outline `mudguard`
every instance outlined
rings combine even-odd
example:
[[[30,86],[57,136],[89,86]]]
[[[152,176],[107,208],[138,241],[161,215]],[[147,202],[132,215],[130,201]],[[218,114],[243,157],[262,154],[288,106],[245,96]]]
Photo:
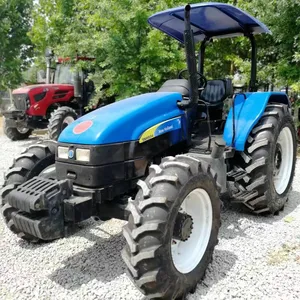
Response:
[[[291,105],[289,99],[285,93],[275,92],[258,92],[254,93],[237,94],[235,100],[235,139],[232,144],[233,130],[233,120],[232,107],[227,118],[225,126],[224,133],[223,137],[225,141],[227,146],[231,146],[239,151],[244,151],[245,144],[251,131],[258,122],[262,116],[268,103],[271,102],[287,104],[289,106]]]
[[[105,106],[83,116],[68,126],[60,135],[58,141],[64,143],[95,145],[118,143],[139,140],[141,143],[162,134],[169,132],[173,132],[172,137],[174,143],[179,142],[179,139],[185,139],[187,134],[181,134],[182,129],[185,133],[186,123],[186,118],[183,111],[178,108],[177,102],[182,100],[182,96],[178,93],[157,92],[139,95]]]

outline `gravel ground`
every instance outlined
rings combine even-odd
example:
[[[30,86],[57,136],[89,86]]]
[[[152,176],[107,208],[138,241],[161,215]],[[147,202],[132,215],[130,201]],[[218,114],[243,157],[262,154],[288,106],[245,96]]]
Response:
[[[30,245],[13,235],[4,225],[1,218],[0,223],[0,299],[104,299],[135,300],[144,299],[127,277],[125,271],[125,267],[120,256],[120,252],[124,244],[121,232],[124,222],[117,220],[112,220],[104,223],[90,221],[81,225],[82,229],[74,235],[53,242],[40,245]],[[223,212],[219,243],[216,248],[213,261],[209,268],[202,284],[198,286],[196,292],[188,297],[188,300],[209,299],[230,299],[234,298],[245,299],[300,299],[300,162],[298,161],[293,189],[285,210],[275,217],[258,217],[243,213],[236,208]],[[10,142],[3,134],[0,138],[0,173],[6,170],[14,158],[24,148],[37,140],[33,138],[25,142]],[[4,183],[1,176],[0,184]]]

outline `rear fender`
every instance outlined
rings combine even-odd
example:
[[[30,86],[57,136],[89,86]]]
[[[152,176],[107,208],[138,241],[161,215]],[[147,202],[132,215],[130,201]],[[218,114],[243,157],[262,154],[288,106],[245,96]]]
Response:
[[[232,107],[226,121],[223,137],[225,141],[227,146],[231,146],[239,151],[244,151],[245,145],[246,142],[250,133],[256,124],[258,123],[264,112],[268,103],[282,103],[287,105],[291,108],[291,104],[286,94],[278,92],[258,92],[254,93],[237,94],[235,100],[235,131],[236,131],[234,143],[232,145],[233,129]]]

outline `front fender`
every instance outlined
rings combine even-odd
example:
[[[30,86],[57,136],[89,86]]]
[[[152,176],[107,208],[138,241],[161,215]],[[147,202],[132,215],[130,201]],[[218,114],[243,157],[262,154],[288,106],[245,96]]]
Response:
[[[223,137],[225,141],[227,146],[231,146],[238,151],[244,151],[245,144],[251,131],[258,122],[262,116],[268,103],[273,102],[287,104],[290,108],[290,101],[285,93],[275,92],[257,92],[255,93],[237,94],[235,98],[235,139],[232,144],[233,130],[233,120],[232,107],[226,121]]]

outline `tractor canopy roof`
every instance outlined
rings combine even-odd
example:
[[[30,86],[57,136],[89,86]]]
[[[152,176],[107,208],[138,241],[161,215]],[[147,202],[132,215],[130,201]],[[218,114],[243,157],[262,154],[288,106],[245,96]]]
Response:
[[[194,35],[195,42],[201,41],[207,38],[222,38],[264,33],[271,33],[267,26],[252,16],[238,8],[228,4],[210,2],[191,5],[191,10],[190,15],[191,25]],[[148,18],[148,22],[154,27],[158,29],[182,43],[184,42],[184,38],[183,34],[185,29],[184,20],[184,7],[182,6],[157,13]]]

